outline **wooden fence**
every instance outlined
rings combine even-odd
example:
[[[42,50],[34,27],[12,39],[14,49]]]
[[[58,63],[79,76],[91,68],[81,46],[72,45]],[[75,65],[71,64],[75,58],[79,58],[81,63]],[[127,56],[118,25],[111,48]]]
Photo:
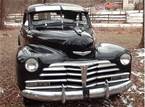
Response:
[[[143,11],[141,10],[142,11],[136,10],[132,10],[134,11],[102,11],[98,12],[95,14],[90,14],[90,16],[92,23],[107,23],[105,22],[110,23],[142,23],[143,21]]]
[[[92,14],[91,13],[90,18],[93,24],[94,23],[105,23],[103,22],[107,23],[105,22],[110,23],[116,22],[119,23],[117,22],[125,23],[126,21],[126,14]]]

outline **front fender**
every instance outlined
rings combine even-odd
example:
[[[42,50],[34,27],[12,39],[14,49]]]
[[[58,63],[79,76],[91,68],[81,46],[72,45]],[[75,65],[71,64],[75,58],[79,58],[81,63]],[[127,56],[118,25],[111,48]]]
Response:
[[[66,56],[62,51],[47,47],[43,45],[38,45],[31,44],[27,45],[19,50],[17,56],[17,60],[21,62],[22,63],[26,61],[26,60],[30,58],[34,58],[38,59],[41,63],[46,64],[47,64],[64,61],[64,60]]]
[[[96,51],[97,49],[96,54],[97,59],[102,59],[100,60],[105,59],[111,60],[118,59],[119,59],[120,56],[125,53],[129,53],[130,52],[126,49],[117,45],[106,43],[101,43],[96,45]]]

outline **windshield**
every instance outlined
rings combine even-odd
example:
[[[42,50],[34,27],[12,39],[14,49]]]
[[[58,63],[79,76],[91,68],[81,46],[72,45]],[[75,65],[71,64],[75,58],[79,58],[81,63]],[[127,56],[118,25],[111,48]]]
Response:
[[[81,28],[85,29],[83,28],[88,28],[90,25],[88,18],[88,14],[84,12],[78,12],[66,11],[62,11],[64,12],[58,11],[53,12],[47,11],[49,12],[45,12],[33,13],[31,16],[32,25],[36,27],[36,29],[45,28],[49,28],[47,29],[53,28],[51,29],[56,28],[73,28],[77,27]]]

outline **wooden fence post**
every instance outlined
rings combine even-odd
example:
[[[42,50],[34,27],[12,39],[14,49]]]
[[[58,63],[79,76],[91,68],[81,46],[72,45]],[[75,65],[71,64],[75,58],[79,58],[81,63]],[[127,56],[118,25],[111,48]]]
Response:
[[[110,15],[108,13],[108,24],[110,19],[109,17]]]
[[[127,23],[127,12],[125,10],[125,20],[126,18],[125,23]]]
[[[5,12],[4,4],[4,0],[0,0],[0,29],[3,29],[4,28],[4,24]]]

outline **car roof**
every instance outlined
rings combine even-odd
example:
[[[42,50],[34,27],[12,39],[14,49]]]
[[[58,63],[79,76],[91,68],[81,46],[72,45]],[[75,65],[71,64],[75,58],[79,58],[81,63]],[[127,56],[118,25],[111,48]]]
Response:
[[[63,12],[63,10],[66,11],[64,10],[68,11],[83,12],[87,12],[87,10],[81,6],[75,4],[61,3],[47,3],[43,4],[35,4],[28,7],[27,11],[31,13],[34,12],[50,11],[58,11],[62,10]]]

